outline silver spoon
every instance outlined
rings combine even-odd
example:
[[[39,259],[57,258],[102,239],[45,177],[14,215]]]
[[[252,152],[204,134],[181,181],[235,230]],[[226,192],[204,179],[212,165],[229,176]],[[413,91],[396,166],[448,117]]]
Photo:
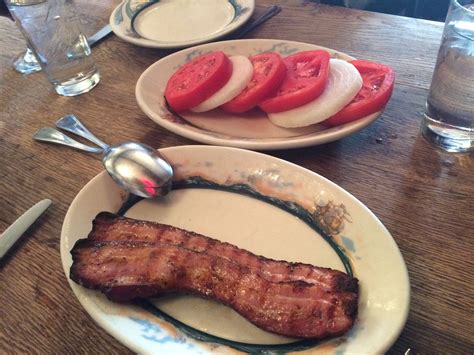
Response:
[[[114,146],[107,145],[95,136],[73,115],[68,115],[63,117],[56,122],[57,127],[73,133],[86,139],[99,146],[100,148],[87,146],[72,139],[61,132],[53,128],[43,128],[37,131],[33,136],[35,140],[52,143],[56,143],[92,153],[103,153],[102,160],[106,170],[115,182],[124,189],[136,195],[146,198],[152,198],[165,195],[170,191],[173,174],[173,171],[171,166],[160,154],[157,150],[143,144],[134,142],[127,142]]]

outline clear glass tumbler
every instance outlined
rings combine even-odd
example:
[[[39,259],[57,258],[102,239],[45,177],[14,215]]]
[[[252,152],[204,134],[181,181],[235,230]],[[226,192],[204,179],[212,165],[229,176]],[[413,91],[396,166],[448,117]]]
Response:
[[[75,11],[73,1],[69,0],[6,0],[6,4],[14,19],[28,43],[28,47],[32,50],[48,79],[53,85],[58,94],[66,96],[75,96],[89,91],[98,84],[100,77],[92,56],[88,42],[81,29],[80,23]]]
[[[424,137],[429,141],[449,152],[466,152],[474,149],[474,0],[451,0],[450,6],[446,20],[442,39],[433,76],[424,114],[422,120],[421,130]]]
[[[14,68],[20,73],[24,74],[28,74],[42,70],[33,52],[28,48],[15,60],[14,64]],[[8,18],[13,21],[13,19],[4,1],[0,0],[0,16]],[[35,0],[17,0],[17,3],[21,1],[25,4],[28,2],[32,3],[37,1]]]

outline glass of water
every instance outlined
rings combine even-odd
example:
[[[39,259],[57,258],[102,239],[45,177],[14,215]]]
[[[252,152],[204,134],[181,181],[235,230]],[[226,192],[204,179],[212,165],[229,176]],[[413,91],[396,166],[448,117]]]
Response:
[[[423,136],[429,141],[449,152],[466,152],[474,149],[474,0],[451,0],[450,6],[446,20],[442,39],[423,117],[421,128]]]
[[[33,52],[28,48],[15,60],[14,64],[14,68],[20,73],[24,74],[28,74],[42,70]],[[13,19],[4,1],[0,0],[0,16],[8,18],[13,21]],[[21,1],[26,4],[28,2],[33,2],[36,0],[17,0],[18,2]]]
[[[57,93],[66,96],[75,96],[89,91],[99,83],[100,76],[93,60],[88,42],[82,31],[72,0],[6,0],[5,2],[11,14],[28,43],[28,47],[32,50],[48,80],[52,83]]]

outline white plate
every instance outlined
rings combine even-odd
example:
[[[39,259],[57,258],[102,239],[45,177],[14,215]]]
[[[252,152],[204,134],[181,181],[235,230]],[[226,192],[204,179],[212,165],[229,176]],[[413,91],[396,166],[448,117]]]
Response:
[[[329,51],[332,57],[347,60],[355,59],[345,54],[331,49],[306,43],[263,39],[253,39],[249,40],[237,40],[212,43],[189,48],[168,56],[151,65],[140,77],[136,86],[136,97],[140,107],[146,115],[159,125],[177,134],[202,143],[229,146],[257,150],[267,150],[297,148],[321,144],[337,140],[358,131],[371,123],[379,117],[381,112],[375,113],[366,117],[340,126],[329,128],[321,124],[317,124],[302,128],[295,129],[283,128],[273,125],[262,111],[256,110],[243,114],[231,114],[218,109],[203,113],[186,112],[178,115],[168,110],[163,94],[168,80],[177,68],[197,55],[216,50],[221,50],[230,55],[239,54],[249,56],[259,53],[270,51],[277,51],[284,56],[303,50],[323,49]]]
[[[255,0],[129,0],[125,0],[115,8],[110,17],[110,24],[114,33],[123,40],[136,45],[153,48],[181,48],[211,41],[230,33],[244,24],[253,14],[255,7]]]
[[[309,352],[338,353],[384,353],[396,339],[404,326],[409,308],[409,282],[406,267],[395,242],[380,221],[357,199],[330,181],[306,169],[264,154],[234,148],[207,146],[183,146],[163,149],[159,151],[172,163],[181,188],[173,191],[165,199],[140,201],[126,213],[132,217],[163,222],[230,242],[258,254],[273,258],[305,262],[347,271],[347,264],[360,281],[359,315],[354,327],[344,336],[320,342],[297,341],[267,333],[253,326],[227,307],[197,298],[179,297],[155,301],[155,305],[174,317],[166,321],[158,317],[146,307],[116,304],[109,301],[100,293],[82,288],[70,280],[70,284],[79,301],[98,324],[135,352],[142,353],[233,352],[236,348],[245,352],[305,350]],[[61,255],[63,267],[68,278],[71,261],[70,251],[77,239],[86,237],[91,228],[91,221],[99,211],[116,212],[127,197],[104,172],[90,181],[77,195],[66,214],[61,235]],[[327,240],[315,231],[324,227],[333,236]],[[185,324],[176,324],[175,318]]]

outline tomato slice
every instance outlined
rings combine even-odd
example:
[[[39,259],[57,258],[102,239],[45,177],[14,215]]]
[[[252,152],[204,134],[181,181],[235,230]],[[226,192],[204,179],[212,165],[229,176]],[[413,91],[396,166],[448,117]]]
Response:
[[[270,53],[264,53],[253,56],[249,58],[253,66],[253,76],[250,82],[247,86],[238,96],[221,106],[224,111],[235,113],[241,113],[250,110],[263,100],[276,93],[285,78],[286,72],[286,67],[280,54],[272,52]]]
[[[165,91],[165,97],[170,107],[176,111],[182,111],[197,106],[223,87],[230,78],[232,71],[232,64],[227,56],[221,51],[216,51],[199,56],[188,62],[178,69],[171,77],[168,81]]]
[[[329,70],[329,62],[330,56],[328,52],[321,50],[299,52],[289,56],[283,60],[287,68],[287,73],[283,82],[276,94],[260,103],[259,107],[267,113],[271,113],[285,111],[305,104],[317,98],[324,90],[328,76]]]
[[[378,63],[365,60],[356,60],[349,62],[355,66],[362,76],[363,81],[363,85],[361,89],[354,99],[340,111],[322,123],[332,126],[344,124],[369,115],[381,110],[387,103],[393,91],[395,75],[393,70],[388,66]]]

